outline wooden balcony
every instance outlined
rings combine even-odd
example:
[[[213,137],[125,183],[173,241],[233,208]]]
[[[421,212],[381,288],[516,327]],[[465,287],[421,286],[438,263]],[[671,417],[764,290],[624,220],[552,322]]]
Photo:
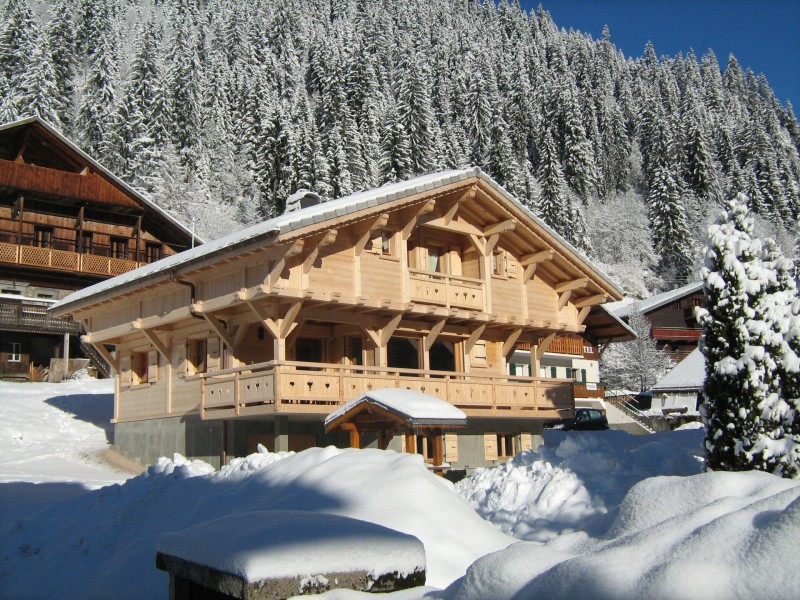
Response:
[[[86,254],[82,254],[70,251],[0,242],[0,263],[8,263],[26,266],[94,274],[109,277],[118,275],[132,270],[144,263],[124,259]]]
[[[68,318],[55,318],[49,314],[46,307],[14,302],[0,302],[0,329],[21,332],[39,332],[61,334],[66,333],[77,335],[82,332],[82,326]]]
[[[479,279],[470,278],[430,272],[414,269],[409,269],[410,283],[410,301],[437,305],[447,307],[472,309],[481,311],[485,310],[485,298],[484,283]]]
[[[573,382],[569,380],[415,370],[399,370],[390,368],[328,364],[271,361],[202,375],[202,419],[216,419],[276,413],[326,415],[340,405],[369,390],[391,387],[407,388],[434,396],[447,401],[464,411],[468,416],[517,417],[549,419],[571,417],[574,413]]]
[[[599,384],[585,383],[574,383],[574,398],[596,398],[605,399],[605,387]]]
[[[656,340],[660,341],[681,340],[698,341],[702,333],[702,329],[680,328],[659,328],[653,327],[651,330],[651,336]]]

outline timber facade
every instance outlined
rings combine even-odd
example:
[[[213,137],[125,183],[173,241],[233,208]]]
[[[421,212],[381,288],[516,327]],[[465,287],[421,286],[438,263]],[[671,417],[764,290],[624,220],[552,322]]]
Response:
[[[575,378],[539,377],[542,357],[553,344],[584,346],[585,320],[596,305],[623,297],[618,289],[572,248],[480,170],[475,168],[426,176],[298,210],[72,295],[55,307],[56,314],[69,314],[86,325],[86,340],[103,353],[118,373],[115,405],[116,441],[123,453],[146,460],[174,450],[210,460],[254,450],[256,442],[278,450],[300,450],[314,445],[347,444],[347,438],[325,432],[321,422],[333,409],[369,390],[390,387],[407,388],[446,400],[468,415],[468,427],[446,439],[445,460],[456,469],[488,464],[530,446],[545,420],[569,417],[574,413]],[[510,374],[510,358],[520,344],[529,348],[529,375]],[[416,447],[421,454],[431,455],[425,440],[397,440],[398,449]]]
[[[47,303],[61,299],[72,292],[189,248],[192,244],[192,234],[149,201],[119,180],[37,116],[0,126],[0,377],[30,377],[31,369],[48,367],[51,358],[61,358],[65,352],[74,357],[82,355],[78,338],[70,345],[67,336],[81,334],[80,324],[64,319],[47,318]]]

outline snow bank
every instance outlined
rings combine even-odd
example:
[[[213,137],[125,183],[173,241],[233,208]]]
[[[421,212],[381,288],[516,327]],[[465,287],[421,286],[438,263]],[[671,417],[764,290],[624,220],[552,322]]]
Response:
[[[342,450],[330,447],[279,456],[260,454],[237,460],[220,471],[207,474],[202,463],[177,457],[174,461],[161,460],[147,472],[124,483],[94,491],[38,513],[35,518],[20,521],[3,543],[3,593],[6,597],[165,598],[168,590],[167,575],[154,568],[157,543],[165,535],[227,515],[264,510],[291,510],[340,515],[374,523],[417,537],[426,547],[428,584],[442,588],[463,574],[474,559],[505,547],[514,540],[495,530],[452,491],[452,484],[430,474],[419,456],[374,450]],[[47,573],[47,577],[31,578],[33,573]]]
[[[503,531],[523,540],[545,541],[562,533],[581,528],[594,534],[604,531],[613,512],[632,485],[645,478],[661,475],[689,475],[698,473],[703,469],[702,430],[667,432],[646,436],[634,436],[621,431],[610,430],[598,432],[546,432],[544,446],[537,451],[528,451],[495,468],[478,470],[457,484],[456,489],[479,513]],[[610,511],[608,518],[599,518]]]
[[[523,542],[482,558],[470,567],[466,576],[449,587],[442,596],[446,599],[521,598],[580,599],[655,599],[668,598],[705,600],[739,598],[787,599],[800,597],[800,552],[797,547],[800,531],[800,482],[786,480],[761,472],[726,473],[718,472],[685,477],[660,477],[647,479],[635,485],[622,502],[618,516],[605,536],[594,540],[582,532],[562,535],[546,543]]]

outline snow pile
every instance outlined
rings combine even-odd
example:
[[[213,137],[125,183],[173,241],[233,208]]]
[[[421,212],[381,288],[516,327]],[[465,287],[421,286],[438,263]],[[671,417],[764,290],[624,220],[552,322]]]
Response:
[[[513,539],[495,530],[453,492],[451,483],[429,474],[420,456],[373,450],[341,450],[329,446],[267,459],[259,453],[208,475],[202,463],[181,458],[159,460],[148,472],[126,482],[82,495],[19,522],[3,542],[3,593],[4,597],[158,598],[167,596],[167,576],[153,566],[158,541],[166,534],[226,516],[255,511],[290,510],[339,515],[371,522],[417,537],[426,547],[428,584],[442,588],[463,574],[476,558],[507,546]],[[49,576],[31,580],[32,573],[45,573]]]
[[[562,535],[546,543],[523,542],[477,560],[465,576],[445,591],[443,598],[463,600],[491,598],[607,599],[651,599],[672,598],[707,600],[735,598],[783,599],[800,597],[800,553],[796,547],[800,529],[800,484],[760,472],[723,473],[717,472],[685,477],[660,477],[644,480],[632,488],[618,509],[620,513],[605,536],[594,540],[582,532]]]
[[[249,583],[276,578],[313,577],[317,575],[366,571],[373,582],[383,575],[394,573],[405,577],[425,570],[425,551],[421,542],[414,537],[372,523],[335,515],[283,510],[240,513],[196,525],[186,530],[165,535],[158,543],[158,552],[239,576]]]
[[[456,489],[479,513],[505,532],[525,540],[545,541],[561,533],[580,528],[594,534],[603,531],[615,509],[631,486],[645,478],[661,475],[690,475],[702,472],[703,430],[659,433],[647,436],[634,436],[621,431],[610,430],[597,432],[546,432],[544,445],[537,451],[527,451],[493,469],[478,469],[456,485]],[[601,517],[610,511],[610,517]]]

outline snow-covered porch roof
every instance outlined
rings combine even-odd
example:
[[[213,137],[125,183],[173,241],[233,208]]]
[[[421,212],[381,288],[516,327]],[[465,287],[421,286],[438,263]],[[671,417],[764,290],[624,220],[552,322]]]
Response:
[[[346,403],[330,414],[325,420],[326,430],[330,431],[356,419],[360,415],[371,415],[370,420],[360,419],[360,423],[366,424],[370,421],[376,423],[376,430],[378,424],[389,421],[404,425],[410,429],[425,428],[457,428],[466,426],[466,414],[454,406],[443,400],[423,393],[401,388],[386,388],[367,392]]]

